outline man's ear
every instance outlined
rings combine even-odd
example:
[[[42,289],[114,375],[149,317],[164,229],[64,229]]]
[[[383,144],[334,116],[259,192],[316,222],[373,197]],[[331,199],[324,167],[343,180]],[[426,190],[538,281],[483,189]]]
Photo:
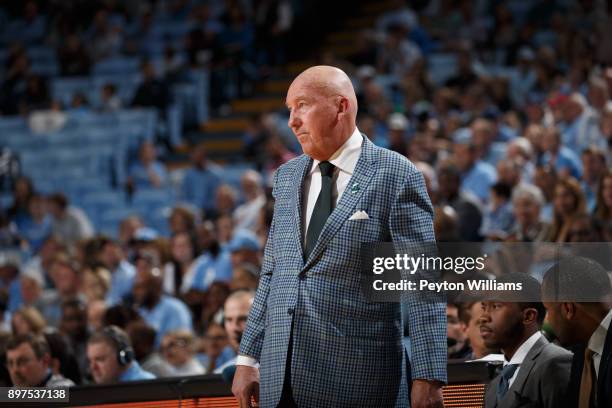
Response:
[[[531,324],[538,321],[538,313],[536,309],[532,308],[528,308],[523,311],[523,323],[527,324]]]
[[[560,310],[563,317],[567,320],[571,320],[576,314],[576,306],[574,303],[570,302],[562,302],[560,306]]]
[[[347,114],[349,110],[349,105],[350,103],[348,98],[343,96],[339,96],[338,106],[338,114]]]

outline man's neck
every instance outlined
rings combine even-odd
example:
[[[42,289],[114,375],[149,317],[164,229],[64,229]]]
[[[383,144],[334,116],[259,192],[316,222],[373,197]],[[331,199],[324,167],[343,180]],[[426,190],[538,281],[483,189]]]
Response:
[[[521,335],[514,341],[510,344],[502,347],[502,351],[507,361],[510,361],[517,351],[525,341],[527,341],[531,336],[537,332],[537,328],[533,328],[531,329],[525,329]]]

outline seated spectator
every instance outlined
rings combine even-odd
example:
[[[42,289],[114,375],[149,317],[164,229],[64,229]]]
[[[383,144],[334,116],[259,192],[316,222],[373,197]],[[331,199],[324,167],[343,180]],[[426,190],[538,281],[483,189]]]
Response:
[[[100,237],[96,239],[96,252],[95,256],[98,261],[111,272],[111,284],[110,289],[106,296],[106,303],[111,306],[119,302],[131,293],[134,279],[136,272],[134,266],[125,259],[125,255],[118,243],[107,237]]]
[[[233,235],[232,239],[228,244],[226,248],[231,254],[231,259],[232,267],[235,267],[243,263],[250,263],[256,265],[260,265],[261,263],[260,244],[257,236],[249,230],[237,230]]]
[[[211,220],[217,220],[222,217],[232,217],[237,205],[238,198],[238,194],[234,188],[227,184],[222,184],[217,188],[215,199],[215,208],[212,210],[204,214],[205,218]]]
[[[172,236],[170,240],[170,261],[165,264],[163,273],[164,275],[164,293],[174,296],[187,292],[190,288],[194,273],[195,259],[197,253],[195,237],[186,232],[181,232]]]
[[[215,322],[220,324],[223,323],[224,308],[224,304],[230,293],[229,285],[223,282],[216,281],[212,283],[204,294],[202,301],[201,321],[202,331],[206,331],[208,325]]]
[[[60,320],[61,314],[61,306],[64,301],[75,299],[85,300],[82,291],[81,269],[67,254],[57,254],[51,265],[50,273],[55,289],[46,291],[39,304],[47,323],[56,327]]]
[[[554,215],[549,238],[552,242],[567,242],[572,219],[575,215],[585,213],[586,205],[586,200],[578,182],[572,178],[566,178],[558,181],[555,188],[554,207]]]
[[[77,34],[71,34],[66,37],[58,51],[58,59],[62,76],[80,76],[89,74],[91,65],[91,60],[84,46],[79,38]]]
[[[26,306],[21,308],[13,313],[11,321],[12,333],[15,335],[27,335],[25,334],[41,335],[47,325],[47,323],[41,313],[34,307],[30,306]]]
[[[99,266],[101,267],[87,268],[83,269],[82,274],[82,291],[87,303],[97,300],[102,300],[106,298],[106,296],[110,289],[111,285],[111,273],[105,267]]]
[[[580,180],[582,173],[582,167],[576,152],[561,144],[561,138],[559,129],[555,127],[549,127],[544,130],[542,141],[543,154],[541,158],[541,163],[553,167],[560,176],[571,176]]]
[[[137,272],[134,283],[133,292],[134,301],[138,308],[138,312],[147,323],[157,331],[156,344],[158,346],[166,333],[175,330],[184,329],[192,332],[192,319],[190,311],[184,303],[176,298],[162,294],[163,288],[163,278],[160,269],[151,266],[140,268]]]
[[[75,385],[73,381],[64,377],[60,374],[54,374],[50,368],[51,358],[48,344],[42,335],[27,334],[11,336],[6,346],[6,362],[14,387],[34,387],[57,388],[71,387]]]
[[[577,214],[571,218],[567,241],[570,242],[585,242],[593,243],[602,241],[601,226],[597,219],[585,213]]]
[[[533,183],[540,189],[544,196],[544,203],[541,209],[540,219],[548,223],[552,223],[554,210],[553,201],[555,194],[555,187],[559,178],[554,168],[550,166],[545,166],[541,165],[536,167],[533,180]]]
[[[31,198],[35,193],[32,182],[29,178],[22,176],[17,179],[14,184],[12,193],[13,201],[11,205],[8,209],[8,215],[13,222],[19,227],[21,223],[29,218],[30,207],[29,202]]]
[[[20,235],[27,243],[31,252],[35,254],[39,251],[44,241],[51,236],[52,230],[51,219],[47,214],[45,206],[45,199],[41,196],[37,194],[33,194],[30,198],[28,208],[29,206],[29,217],[22,222],[19,228]]]
[[[87,307],[87,324],[88,328],[92,331],[97,331],[104,327],[104,318],[107,308],[106,303],[102,300],[88,302]]]
[[[512,212],[512,205],[510,199],[512,188],[508,185],[500,183],[495,183],[491,189],[491,199],[489,204],[485,211],[483,222],[480,233],[490,240],[502,240],[506,238],[514,223],[514,218]]]
[[[603,222],[608,222],[612,220],[612,170],[609,169],[602,175],[597,192],[597,201],[594,213],[597,218]]]
[[[13,299],[9,299],[9,305],[16,307],[9,309],[14,313],[17,309],[25,307],[36,307],[40,305],[44,283],[43,277],[34,271],[30,270],[26,270],[21,275],[19,282],[20,291],[19,294],[19,298],[17,302],[12,302]]]
[[[583,170],[581,185],[587,201],[587,209],[590,213],[594,211],[597,203],[597,194],[602,175],[606,172],[606,157],[603,151],[594,147],[589,147],[582,152],[581,158]]]
[[[478,159],[476,147],[472,141],[470,131],[466,129],[457,131],[454,136],[453,145],[453,155],[454,161],[461,173],[461,190],[472,193],[483,203],[487,203],[489,198],[489,192],[491,187],[496,181],[496,175],[495,168],[489,164]]]
[[[194,232],[196,224],[196,216],[193,211],[188,208],[182,206],[178,206],[173,208],[168,219],[169,224],[169,228],[172,235],[176,235],[181,233],[185,233],[190,235]]]
[[[110,83],[104,85],[101,90],[101,98],[100,96],[101,103],[100,110],[103,112],[114,112],[120,110],[122,107],[122,102],[117,93],[117,89],[115,85]]]
[[[229,344],[227,335],[223,326],[214,322],[209,324],[202,342],[202,353],[196,356],[200,361],[204,367],[207,373],[211,373],[218,367],[219,367],[229,360],[235,358],[235,353]]]
[[[93,227],[90,221],[84,212],[80,209],[69,205],[69,201],[63,193],[54,193],[49,198],[49,210],[53,218],[52,230],[55,237],[59,239],[62,243],[68,247],[73,247],[79,241],[92,237],[94,233]]]
[[[77,299],[71,299],[63,302],[61,306],[61,318],[58,327],[61,333],[66,336],[71,348],[77,358],[78,365],[82,373],[88,372],[88,364],[86,356],[86,346],[89,335],[86,305]]]
[[[191,156],[191,160],[192,166],[186,170],[180,189],[180,198],[207,213],[214,209],[217,189],[221,183],[222,176],[222,172],[220,168],[212,162],[208,161],[205,146],[201,144],[196,146]]]
[[[10,313],[19,308],[22,302],[21,286],[20,271],[17,265],[17,260],[12,261],[7,259],[4,262],[0,263],[0,289],[7,296],[6,312],[10,317]]]
[[[512,199],[513,213],[516,223],[510,233],[506,240],[510,242],[536,242],[545,240],[550,233],[549,225],[541,220],[540,214],[542,206],[544,205],[544,196],[539,188],[533,185],[522,184],[516,187],[512,194]]]
[[[245,291],[241,290],[233,293],[229,296],[225,302],[224,309],[224,326],[228,336],[230,345],[238,356],[241,338],[246,327],[246,323],[255,295],[254,291]],[[215,374],[222,374],[227,382],[231,382],[238,357],[227,362],[215,370]],[[258,365],[257,361],[248,361],[253,365]],[[254,360],[251,358],[243,358],[243,363],[247,360]]]
[[[564,406],[566,390],[569,384],[572,355],[569,351],[551,343],[542,335],[541,330],[546,310],[540,300],[540,286],[536,279],[526,274],[512,274],[496,281],[523,282],[523,293],[531,302],[512,302],[512,295],[501,295],[494,293],[482,302],[483,312],[480,321],[480,330],[486,346],[490,348],[500,348],[504,356],[504,366],[500,375],[491,381],[487,389],[484,404],[486,408],[498,406],[499,402],[511,406],[520,401],[530,400],[538,407],[555,408]]]
[[[562,113],[563,121],[565,126],[561,135],[561,140],[564,146],[570,150],[576,152],[582,151],[590,146],[605,147],[602,136],[599,131],[596,112],[589,105],[584,96],[580,93],[576,92],[566,99],[562,105]]]
[[[472,241],[476,242],[481,240],[479,233],[482,220],[482,213],[481,206],[477,198],[470,194],[460,189],[460,176],[459,169],[455,166],[449,163],[445,163],[438,171],[439,201],[439,205],[443,205],[448,204],[456,212],[458,225],[459,238],[464,241]]]
[[[241,263],[233,267],[232,279],[230,283],[230,287],[232,291],[239,290],[256,290],[258,286],[259,278],[259,268],[251,263]]]
[[[156,153],[154,143],[144,141],[140,146],[139,151],[138,161],[131,166],[128,171],[128,180],[127,182],[129,191],[151,188],[159,188],[166,184],[168,176],[164,165],[156,159]]]
[[[242,194],[245,202],[237,207],[234,211],[233,216],[236,229],[248,229],[254,232],[257,226],[257,222],[260,210],[265,205],[266,199],[264,193],[262,176],[256,171],[252,170],[248,170],[242,175],[241,182]]]
[[[170,377],[175,375],[174,368],[159,355],[155,350],[155,343],[156,333],[154,329],[142,321],[136,321],[131,323],[127,326],[126,330],[132,342],[136,359],[144,370],[154,374],[157,378]]]
[[[459,359],[464,360],[468,358],[472,355],[472,350],[469,344],[468,338],[466,334],[466,325],[464,321],[459,318],[461,306],[457,304],[449,303],[446,307],[447,326],[448,348],[448,359]]]
[[[132,101],[132,106],[137,107],[152,107],[157,108],[160,112],[164,113],[171,100],[170,93],[167,84],[163,81],[157,78],[156,77],[154,65],[149,61],[144,61],[141,65],[142,82],[137,89],[134,97]]]
[[[195,339],[193,335],[190,331],[179,330],[166,333],[161,343],[160,349],[164,360],[173,367],[175,376],[185,376],[206,374],[204,368],[201,364],[195,357]]]
[[[51,359],[50,363],[50,367],[54,375],[61,375],[79,385],[82,381],[82,373],[84,373],[77,362],[74,351],[63,334],[53,328],[47,328],[43,334],[44,337],[49,347],[50,355]]]
[[[545,273],[542,285],[542,294],[547,313],[547,319],[559,341],[565,347],[573,346],[574,353],[571,377],[567,394],[567,407],[590,407],[589,402],[597,401],[598,406],[609,406],[612,401],[612,367],[609,363],[612,350],[612,311],[610,302],[612,291],[609,274],[599,263],[587,258],[575,256],[563,258]]]
[[[229,283],[232,276],[232,270],[231,253],[228,245],[224,246],[220,246],[218,242],[214,241],[200,256],[195,259],[193,269],[193,278],[190,285],[190,289],[195,289],[201,291],[206,291],[213,282],[222,282]]]
[[[121,328],[114,326],[107,326],[92,335],[89,339],[87,345],[87,357],[89,361],[91,375],[96,384],[108,384],[131,381],[153,379],[156,377],[151,373],[142,369],[136,360],[129,336]]]
[[[474,120],[470,125],[471,139],[476,151],[476,155],[477,159],[492,166],[496,166],[499,160],[506,156],[506,143],[500,142],[496,140],[501,136],[496,121],[483,117],[481,117]]]
[[[459,313],[459,317],[465,326],[465,332],[472,352],[467,358],[471,360],[485,357],[489,355],[499,353],[499,349],[494,348],[490,348],[485,345],[484,340],[480,331],[480,319],[483,313],[481,302],[477,301],[461,304]]]

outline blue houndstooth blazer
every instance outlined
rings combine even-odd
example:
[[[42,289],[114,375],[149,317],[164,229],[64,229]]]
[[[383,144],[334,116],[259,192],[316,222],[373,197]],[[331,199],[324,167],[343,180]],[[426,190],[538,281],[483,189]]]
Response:
[[[299,407],[408,407],[408,377],[446,381],[446,321],[444,304],[409,300],[406,308],[412,353],[410,361],[411,373],[406,372],[406,354],[402,345],[403,329],[400,304],[367,302],[360,288],[360,246],[362,242],[434,242],[432,207],[426,192],[423,177],[407,159],[393,152],[376,146],[364,137],[361,154],[348,186],[328,220],[309,258],[304,262],[302,239],[302,184],[313,159],[303,155],[284,164],[275,174],[273,191],[275,202],[273,221],[266,246],[260,282],[241,343],[240,353],[258,359],[260,363],[260,403],[262,407],[275,407],[281,397],[292,318],[294,322],[291,374],[293,395]],[[348,220],[356,210],[366,210],[370,220]]]

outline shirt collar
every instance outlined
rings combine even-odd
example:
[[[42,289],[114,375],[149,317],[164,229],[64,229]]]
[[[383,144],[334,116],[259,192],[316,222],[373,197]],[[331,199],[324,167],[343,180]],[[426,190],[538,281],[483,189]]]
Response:
[[[603,351],[607,334],[612,320],[612,310],[610,310],[596,329],[591,336],[588,343],[588,348],[599,355],[603,355]]]
[[[540,331],[537,331],[524,342],[516,351],[509,362],[504,356],[504,365],[511,364],[522,364],[525,358],[531,349],[540,338],[542,335]]]
[[[356,127],[355,130],[347,140],[328,160],[329,162],[342,171],[351,175],[353,174],[355,168],[361,152],[361,146],[363,141],[363,137],[360,131]],[[309,174],[313,174],[318,168],[319,160],[313,160],[313,162]]]

